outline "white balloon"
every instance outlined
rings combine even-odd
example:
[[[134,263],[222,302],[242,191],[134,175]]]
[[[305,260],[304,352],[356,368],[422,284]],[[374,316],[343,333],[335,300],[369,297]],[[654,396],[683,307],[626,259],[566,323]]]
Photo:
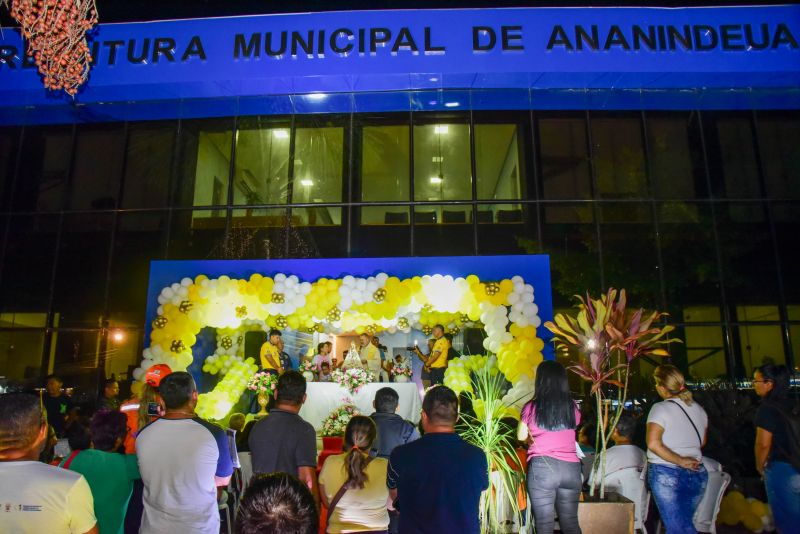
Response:
[[[512,283],[516,284],[515,285],[519,283],[524,283],[524,279],[519,275],[516,275],[511,278]]]
[[[178,295],[182,298],[186,298],[188,295],[188,288],[184,286],[181,286],[178,291]]]
[[[133,370],[132,375],[134,379],[138,381],[142,379],[145,373],[145,372],[141,367],[137,367],[137,368]]]
[[[507,298],[510,305],[511,304],[512,305],[520,300],[520,295],[517,293],[513,292],[509,294]]]
[[[282,273],[277,273],[274,277],[273,279],[276,284],[284,282],[286,279],[286,275]]]
[[[172,288],[168,287],[163,289],[161,295],[167,299],[168,300],[173,298],[175,293],[175,292]]]
[[[364,278],[358,278],[356,282],[356,288],[360,291],[365,291],[367,282]]]
[[[484,338],[483,343],[482,342],[484,349],[489,350],[490,350],[491,342],[490,338],[486,337],[488,338]]]
[[[535,300],[532,293],[527,293],[527,292],[522,295],[521,301],[525,303],[531,303]]]
[[[534,293],[534,289],[532,285],[530,284],[525,284],[525,292],[528,293],[532,294]]]
[[[181,286],[186,287],[190,286],[193,284],[193,280],[191,278],[185,277],[180,281]]]
[[[180,288],[182,286],[178,283],[174,283],[169,287],[171,288],[173,292],[177,292]]]
[[[366,283],[365,288],[366,292],[370,294],[374,293],[378,288],[378,285],[376,281],[372,280],[371,280]]]
[[[170,300],[168,299],[162,295],[159,295],[157,298],[157,302],[162,305],[168,302]]]
[[[382,287],[385,284],[389,277],[388,274],[384,273],[378,273],[375,278]]]
[[[343,284],[352,287],[356,284],[355,279],[352,275],[346,275],[343,279]]]
[[[532,319],[531,323],[534,327],[538,328],[541,324],[541,319],[537,316]]]

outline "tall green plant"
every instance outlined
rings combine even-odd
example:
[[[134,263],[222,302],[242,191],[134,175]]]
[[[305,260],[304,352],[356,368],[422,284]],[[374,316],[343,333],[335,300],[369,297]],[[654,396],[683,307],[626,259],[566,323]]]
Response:
[[[516,518],[520,512],[516,497],[517,489],[523,480],[522,468],[516,453],[513,436],[508,436],[506,428],[501,424],[501,420],[507,413],[509,406],[502,401],[506,387],[505,377],[495,369],[488,365],[474,373],[472,400],[477,415],[462,414],[460,435],[467,441],[480,448],[486,456],[490,486],[481,496],[480,511],[481,532],[485,534],[502,532],[499,515],[499,509],[495,493],[499,494]],[[500,487],[492,488],[492,471],[499,473]]]
[[[599,479],[600,497],[604,497],[604,483],[607,445],[623,411],[627,395],[631,364],[638,358],[646,356],[662,357],[670,355],[664,346],[681,340],[665,337],[674,330],[673,326],[654,326],[655,322],[668,314],[654,311],[646,315],[643,308],[632,312],[628,310],[625,290],[618,291],[612,288],[598,299],[592,299],[587,292],[586,299],[576,295],[578,312],[575,317],[559,314],[554,318],[555,322],[546,322],[544,326],[554,334],[552,341],[558,351],[566,354],[577,353],[579,359],[567,368],[592,385],[590,391],[595,399],[598,421],[596,432],[596,443],[600,446],[592,467],[590,493],[593,497]],[[616,407],[612,406],[613,399],[617,401]]]

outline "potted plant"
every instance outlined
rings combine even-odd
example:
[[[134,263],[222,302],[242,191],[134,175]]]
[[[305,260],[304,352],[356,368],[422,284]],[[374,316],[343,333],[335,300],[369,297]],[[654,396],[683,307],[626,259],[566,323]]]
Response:
[[[391,368],[390,373],[396,383],[404,383],[409,381],[412,375],[412,369],[405,361],[397,363],[394,363]]]
[[[299,365],[299,370],[305,378],[307,382],[311,382],[315,381],[318,370],[317,366],[311,361],[304,361]]]
[[[567,368],[591,385],[590,393],[594,398],[598,421],[596,428],[596,441],[598,448],[591,471],[590,496],[594,497],[598,480],[601,500],[605,497],[605,455],[610,438],[623,411],[627,396],[631,365],[636,359],[645,356],[669,356],[665,346],[681,340],[665,337],[674,330],[674,326],[655,326],[654,323],[668,314],[656,310],[647,314],[641,308],[635,311],[628,310],[625,290],[610,289],[598,299],[593,299],[587,294],[586,299],[576,295],[578,314],[574,317],[564,314],[556,314],[554,322],[546,322],[544,326],[554,334],[552,341],[558,351],[576,357],[577,361]]]
[[[256,416],[262,416],[267,415],[266,407],[270,398],[274,397],[277,386],[278,376],[274,374],[262,371],[252,376],[248,382],[247,389],[254,391],[257,395],[257,399],[260,409]]]

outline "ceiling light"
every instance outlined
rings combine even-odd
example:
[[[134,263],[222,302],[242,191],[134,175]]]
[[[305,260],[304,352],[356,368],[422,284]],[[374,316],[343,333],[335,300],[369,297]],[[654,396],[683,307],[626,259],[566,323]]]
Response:
[[[439,78],[437,77],[430,77],[429,80],[431,82],[438,82],[439,80]]]
[[[449,129],[450,128],[446,125],[438,125],[434,126],[434,133],[437,134],[447,134]]]
[[[289,134],[287,130],[281,129],[276,129],[278,130],[273,130],[273,136],[278,139],[287,139],[289,138]]]
[[[443,156],[433,156],[432,158],[432,162],[435,163],[442,163],[443,161]]]
[[[453,108],[461,106],[459,102],[446,102],[445,105],[445,107],[449,108]]]
[[[443,178],[439,176],[434,176],[430,177],[430,183],[433,184],[441,184],[443,180]]]
[[[117,330],[112,333],[112,339],[117,342],[121,342],[125,340],[125,336],[124,332]]]
[[[327,95],[322,93],[314,93],[307,95],[308,99],[314,101],[321,101],[327,98]]]
[[[313,185],[313,181],[310,179],[301,179],[300,182],[301,185],[307,187],[309,187]]]

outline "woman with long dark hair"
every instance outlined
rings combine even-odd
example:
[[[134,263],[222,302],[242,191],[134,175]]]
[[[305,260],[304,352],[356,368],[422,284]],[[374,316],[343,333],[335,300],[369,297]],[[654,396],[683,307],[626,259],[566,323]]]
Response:
[[[764,400],[755,415],[756,436],[755,453],[757,468],[764,478],[769,503],[772,510],[777,531],[782,534],[794,531],[800,524],[800,470],[792,462],[792,444],[791,427],[788,419],[794,406],[789,396],[791,373],[785,365],[776,365],[769,364],[759,367],[754,374],[753,384],[756,394]]]
[[[387,533],[389,518],[387,507],[389,492],[386,484],[388,460],[381,458],[370,458],[369,453],[377,436],[376,426],[371,418],[363,416],[353,416],[346,427],[344,439],[344,450],[343,454],[328,456],[319,475],[320,495],[328,511],[327,533],[358,532],[370,532]]]
[[[663,401],[653,405],[647,417],[647,434],[648,482],[667,534],[687,534],[696,532],[693,522],[693,516],[705,492],[708,476],[702,462],[702,448],[705,444],[709,418],[703,408],[693,401],[692,394],[687,388],[683,374],[673,365],[660,365],[654,371],[656,390]]]
[[[577,513],[579,497],[582,486],[581,467],[577,454],[575,429],[580,421],[580,414],[570,392],[566,371],[562,365],[555,361],[544,361],[537,366],[535,382],[535,397],[523,407],[518,433],[519,441],[528,441],[528,474],[527,481],[537,534],[551,534],[554,529],[554,514],[557,510],[561,532],[568,534],[581,534]]]

